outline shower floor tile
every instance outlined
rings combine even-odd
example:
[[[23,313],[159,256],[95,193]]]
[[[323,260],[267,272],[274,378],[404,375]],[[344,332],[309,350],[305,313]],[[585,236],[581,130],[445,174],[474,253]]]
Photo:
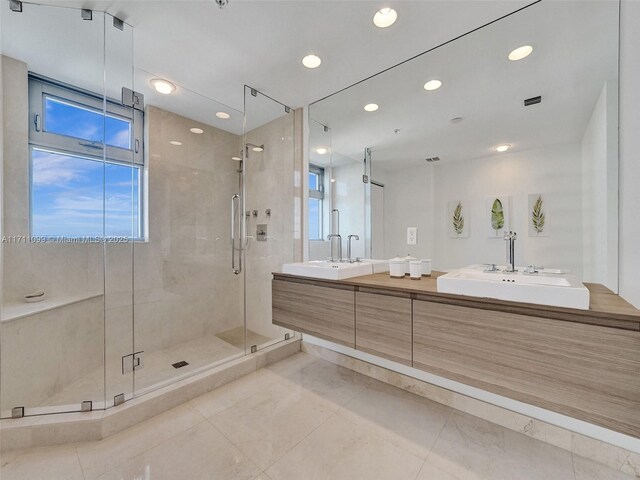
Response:
[[[200,369],[221,362],[244,353],[244,337],[241,327],[214,335],[209,335],[163,349],[144,352],[144,368],[135,372],[135,386],[132,374],[123,375],[118,367],[108,369],[106,380],[107,386],[107,399],[111,399],[115,395],[121,393],[129,394],[133,391],[138,394],[148,389],[157,388],[176,379]],[[45,400],[39,405],[40,407],[70,405],[78,405],[85,400],[92,400],[96,402],[103,400],[105,379],[103,367],[96,369]],[[249,330],[247,338],[263,343],[271,340]],[[184,361],[189,364],[177,369],[172,364]]]
[[[237,327],[232,329],[216,334],[217,337],[226,342],[240,349],[243,349],[245,344],[244,331],[244,327]],[[247,344],[249,347],[253,345],[262,345],[271,342],[272,339],[259,334],[249,329],[247,331]]]
[[[577,456],[565,450],[379,382],[305,353],[301,353],[221,387],[216,390],[101,441],[13,452],[2,456],[0,474],[1,479],[68,479],[161,480],[165,479],[328,480],[495,480],[500,479],[607,480],[631,480],[636,477]]]

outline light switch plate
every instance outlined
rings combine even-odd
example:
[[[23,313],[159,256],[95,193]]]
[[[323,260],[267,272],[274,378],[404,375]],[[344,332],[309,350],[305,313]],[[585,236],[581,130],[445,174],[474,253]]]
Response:
[[[417,243],[417,227],[408,227],[407,230],[407,245],[416,245]]]

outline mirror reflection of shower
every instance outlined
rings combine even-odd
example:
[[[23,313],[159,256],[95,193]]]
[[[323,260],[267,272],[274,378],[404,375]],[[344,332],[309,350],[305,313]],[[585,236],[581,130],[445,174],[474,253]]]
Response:
[[[258,153],[260,153],[264,151],[264,144],[260,145],[256,145],[251,143],[247,143],[245,146],[245,153],[246,157],[244,158],[249,158],[250,156],[250,151]]]
[[[234,161],[238,162],[238,167],[236,171],[239,175],[239,192],[242,188],[242,175],[244,168],[243,154],[242,149],[237,156],[233,156],[230,158]]]

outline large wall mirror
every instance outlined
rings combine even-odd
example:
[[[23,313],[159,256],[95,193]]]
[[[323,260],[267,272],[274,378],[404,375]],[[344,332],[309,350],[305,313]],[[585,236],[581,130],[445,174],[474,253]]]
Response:
[[[436,271],[483,263],[505,265],[505,232],[516,231],[516,264],[542,266],[570,271],[586,282],[602,283],[614,291],[618,289],[618,68],[619,2],[539,2],[310,105],[310,170],[323,173],[325,191],[314,222],[325,229],[310,239],[310,260],[330,257],[328,234],[337,232],[338,215],[342,238],[355,233],[361,240],[354,243],[354,257],[390,258],[400,254],[432,259]],[[409,228],[416,228],[416,235],[408,239]]]

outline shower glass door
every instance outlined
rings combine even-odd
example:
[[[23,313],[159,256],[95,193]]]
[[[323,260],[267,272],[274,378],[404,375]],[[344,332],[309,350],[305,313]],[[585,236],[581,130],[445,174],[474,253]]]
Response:
[[[283,264],[293,262],[296,257],[301,258],[301,230],[299,221],[301,176],[300,169],[296,162],[296,114],[294,110],[250,87],[245,87],[245,129],[243,149],[244,155],[244,193],[246,242],[244,252],[246,338],[247,352],[259,350],[293,336],[294,332],[272,324],[271,309],[271,287],[272,273],[281,270]]]
[[[105,152],[104,175],[104,240],[102,244],[102,252],[104,279],[104,348],[105,360],[102,374],[105,384],[105,398],[104,407],[108,408],[133,397],[134,387],[134,374],[131,368],[134,349],[134,293],[133,289],[134,273],[134,246],[144,239],[144,230],[141,218],[144,192],[144,111],[142,105],[133,106],[131,92],[134,88],[133,69],[133,27],[105,13],[105,91],[108,110],[117,108],[105,121],[105,143],[117,145],[117,149],[107,147]]]
[[[2,78],[1,87],[3,114],[2,135],[2,300],[0,312],[1,417],[42,414],[105,408],[111,395],[105,385],[105,356],[110,361],[111,350],[131,350],[132,162],[134,115],[121,102],[121,88],[131,84],[132,51],[132,30],[100,12],[23,3],[19,5],[0,2]],[[119,385],[116,391],[131,395],[132,379]],[[105,351],[105,335],[112,346]]]
[[[244,336],[243,271],[239,271],[238,253],[232,268],[232,208],[237,226],[242,222],[240,145],[242,141],[243,117],[242,113],[151,72],[135,68],[135,90],[144,94],[146,139],[143,182],[142,219],[145,236],[134,244],[134,330],[135,396],[140,395],[243,355],[245,351]],[[162,80],[174,92],[168,95],[159,93],[152,86]],[[236,249],[240,248],[240,231],[236,228]]]

